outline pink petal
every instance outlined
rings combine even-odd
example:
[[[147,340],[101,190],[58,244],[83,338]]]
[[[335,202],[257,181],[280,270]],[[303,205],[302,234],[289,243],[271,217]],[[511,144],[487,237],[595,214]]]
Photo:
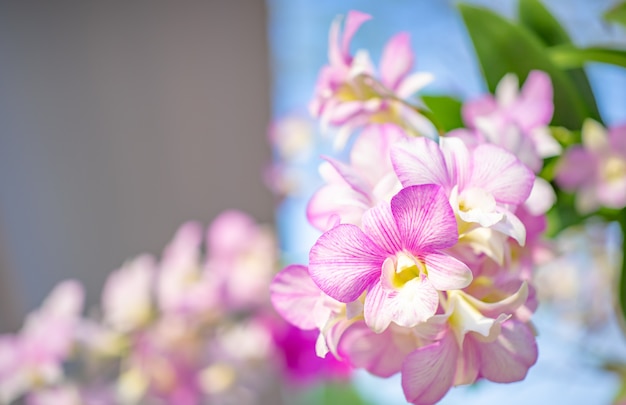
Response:
[[[270,286],[271,301],[278,313],[290,323],[299,328],[307,330],[316,328],[316,318],[315,314],[318,302],[322,299],[322,292],[312,280],[305,266],[297,265],[292,265],[287,267],[275,276]]]
[[[414,185],[427,184],[436,184],[442,186],[448,193],[453,185],[443,154],[437,143],[427,138],[414,138],[404,142],[400,142],[392,147],[391,156],[394,169],[400,181],[405,187]]]
[[[556,179],[557,184],[567,190],[573,190],[579,187],[583,184],[593,179],[596,171],[596,159],[590,153],[580,146],[575,146],[570,148],[565,152],[557,166]]]
[[[341,46],[341,51],[344,58],[348,57],[350,53],[350,43],[354,35],[361,25],[372,18],[370,15],[365,13],[354,10],[348,12],[345,22]]]
[[[413,253],[425,252],[450,247],[456,243],[458,239],[457,224],[453,211],[448,200],[441,187],[432,184],[413,186],[405,188],[392,198],[391,205],[392,212],[398,226],[400,237],[407,249]]]
[[[412,68],[414,60],[414,56],[411,47],[409,33],[403,32],[392,37],[384,48],[380,64],[380,72],[383,83],[390,89],[395,89],[404,77],[409,73]]]
[[[336,223],[336,219],[339,218],[341,223],[360,224],[363,214],[369,207],[369,202],[365,196],[342,184],[332,184],[323,187],[314,194],[309,201],[307,208],[307,216],[309,223],[319,230],[324,231],[329,229]]]
[[[517,124],[521,126],[524,131],[529,131],[536,127],[548,125],[551,121],[554,109],[553,98],[553,90],[550,76],[544,72],[535,70],[530,72],[521,90],[521,96],[512,113]]]
[[[363,229],[366,235],[372,239],[375,243],[386,251],[387,255],[393,255],[402,249],[402,242],[395,219],[392,214],[391,208],[388,203],[380,203],[380,204],[366,211],[362,218],[363,225]]]
[[[461,289],[469,285],[472,280],[472,273],[466,264],[444,253],[429,253],[423,257],[423,259],[428,271],[428,278],[436,290],[444,291],[447,290]]]
[[[309,257],[309,272],[312,278],[322,291],[331,297],[343,302],[350,302],[356,300],[364,290],[377,280],[380,275],[382,264],[387,254],[356,226],[348,224],[341,224],[321,235],[311,250]]]
[[[533,186],[535,177],[532,171],[522,163],[512,154],[496,146],[489,144],[483,144],[474,149],[472,156],[472,169],[471,177],[469,181],[473,187],[481,188],[493,195],[497,202],[501,203],[518,205],[524,202],[528,197]]]
[[[359,172],[352,167],[344,163],[332,158],[328,157],[323,157],[335,170],[347,184],[351,188],[356,192],[363,195],[365,199],[369,199],[369,191],[371,187],[369,185],[363,178]]]
[[[480,367],[480,352],[479,345],[471,339],[465,339],[463,345],[461,356],[459,356],[454,383],[455,386],[473,384],[476,380],[478,376]]]
[[[223,212],[214,219],[207,231],[207,248],[211,255],[228,256],[235,254],[241,250],[249,240],[251,235],[256,229],[256,225],[253,219],[248,215],[240,211],[234,210],[228,210]],[[186,240],[180,244],[192,246],[199,244],[199,239],[198,232],[201,225],[193,223],[185,225],[189,229],[181,232],[189,232]]]
[[[393,124],[384,124],[382,125],[369,125],[365,127],[354,143],[350,155],[351,164],[358,172],[363,174],[363,177],[373,184],[393,170],[391,162],[390,151],[392,145],[402,139],[407,139],[407,136],[403,129]],[[372,164],[372,162],[377,162],[377,164]]]
[[[365,321],[375,332],[380,333],[388,327],[391,321],[402,327],[412,327],[432,317],[437,309],[439,302],[439,295],[428,279],[417,277],[405,283],[398,291],[385,288],[383,283],[376,283],[368,292],[365,299],[364,312]],[[395,271],[392,260],[385,261],[385,273]]]
[[[322,231],[330,229],[335,223],[338,216],[341,223],[360,224],[364,212],[369,206],[369,202],[363,194],[356,192],[352,189],[343,185],[332,184],[323,187],[314,194],[309,201],[307,208],[307,217],[310,223],[316,228]]]
[[[439,140],[439,145],[452,183],[457,185],[459,189],[463,189],[467,183],[471,172],[470,163],[471,158],[469,149],[462,139],[445,137]]]
[[[626,124],[620,125],[609,128],[608,133],[609,142],[611,149],[613,152],[622,156],[626,156]]]
[[[402,387],[407,401],[416,405],[431,405],[441,400],[451,387],[454,380],[459,349],[451,333],[447,333],[442,340],[420,348],[412,353],[405,359],[402,369]]]
[[[402,364],[406,356],[415,349],[415,338],[409,333],[402,333],[394,332],[395,328],[389,328],[382,333],[378,334],[374,332],[362,322],[353,325],[345,331],[340,342],[339,350],[341,354],[345,356],[355,368],[363,368],[375,375],[384,378],[392,376],[401,370]]]
[[[523,282],[517,291],[503,300],[495,302],[485,302],[477,299],[466,293],[464,297],[470,304],[486,317],[495,319],[499,316],[503,314],[509,315],[514,313],[518,308],[525,304],[529,296],[528,283]]]
[[[490,114],[497,109],[497,103],[492,95],[485,95],[478,99],[467,102],[463,105],[462,110],[462,114],[464,123],[470,128],[475,128],[476,124],[476,118],[485,116]]]
[[[504,383],[523,380],[526,376],[528,369],[535,364],[538,354],[536,342],[534,337],[528,326],[520,322],[514,320],[510,320],[502,324],[501,334],[494,342],[481,344],[480,349],[481,375],[490,381]]]
[[[425,72],[417,72],[404,77],[395,90],[396,94],[399,98],[405,99],[410,97],[416,93],[424,87],[434,81],[435,78],[433,74]]]

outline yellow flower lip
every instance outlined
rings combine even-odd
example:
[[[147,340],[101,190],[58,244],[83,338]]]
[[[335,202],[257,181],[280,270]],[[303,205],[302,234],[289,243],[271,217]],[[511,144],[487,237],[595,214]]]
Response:
[[[416,278],[427,274],[427,270],[425,264],[420,260],[405,252],[400,252],[396,254],[395,261],[395,273],[392,275],[391,284],[394,288],[399,289],[403,287],[408,282]]]

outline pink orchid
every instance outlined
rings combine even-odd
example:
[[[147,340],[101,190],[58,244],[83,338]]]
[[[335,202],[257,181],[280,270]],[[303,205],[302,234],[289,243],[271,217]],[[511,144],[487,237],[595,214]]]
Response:
[[[180,227],[176,235],[165,250],[160,264],[156,282],[156,296],[160,309],[166,313],[185,315],[192,315],[200,313],[215,305],[215,300],[209,278],[203,268],[200,248],[203,236],[203,229],[199,223],[189,222]]]
[[[515,239],[523,245],[526,237],[524,226],[514,213],[515,208],[526,201],[532,189],[535,177],[533,173],[513,155],[503,149],[491,144],[482,144],[470,150],[461,140],[453,138],[440,138],[440,144],[426,138],[413,138],[406,142],[395,144],[391,154],[395,170],[404,187],[422,184],[436,184],[442,187],[448,197],[459,220],[459,232],[461,237],[480,226],[492,229]]]
[[[344,33],[339,42],[339,21],[334,22],[331,28],[329,44],[329,65],[323,67],[320,73],[313,100],[310,105],[311,114],[315,117],[320,117],[323,122],[342,127],[336,139],[336,143],[339,147],[344,145],[349,135],[356,129],[369,123],[380,122],[396,123],[415,133],[436,137],[436,133],[431,123],[403,100],[415,93],[432,80],[432,75],[423,73],[408,74],[413,66],[414,57],[411,48],[408,34],[401,33],[393,37],[385,47],[380,64],[380,82],[374,78],[374,69],[366,52],[360,52],[354,57],[350,54],[349,47],[351,39],[362,23],[370,19],[369,15],[352,10],[346,18]]]
[[[405,188],[393,197],[390,204],[382,203],[366,212],[363,218],[363,230],[352,224],[340,224],[323,234],[311,249],[309,269],[312,278],[324,293],[339,301],[348,303],[354,301],[367,291],[364,304],[364,315],[366,323],[377,332],[383,332],[392,321],[401,326],[411,327],[430,318],[435,312],[439,304],[438,292],[466,287],[471,282],[471,273],[465,264],[443,252],[444,249],[452,247],[458,240],[457,226],[453,211],[442,189],[435,185],[422,185]]]
[[[69,355],[75,338],[74,333],[80,319],[84,296],[83,288],[79,283],[73,280],[68,280],[57,285],[49,295],[39,309],[29,315],[19,334],[0,337],[0,401],[9,402],[26,392],[33,386],[52,383],[60,380],[63,374],[62,364]]]
[[[365,128],[355,142],[351,150],[349,165],[330,158],[320,166],[320,172],[327,183],[313,195],[307,207],[307,216],[311,224],[322,231],[328,229],[337,223],[349,223],[360,226],[362,217],[365,211],[383,201],[388,201],[400,190],[401,186],[393,170],[390,157],[390,147],[399,140],[407,138],[403,130],[392,124],[385,125],[371,125]]]
[[[315,349],[319,357],[325,357],[330,351],[335,357],[339,357],[337,348],[343,332],[362,315],[362,306],[357,302],[347,305],[332,298],[325,294],[312,280],[308,270],[305,266],[295,265],[290,265],[276,275],[270,286],[271,298],[274,307],[281,316],[291,324],[303,330],[313,330],[317,329],[320,331]]]
[[[153,290],[156,271],[156,265],[154,260],[151,256],[145,255],[136,258],[110,274],[103,289],[102,298],[102,308],[106,322],[114,328],[123,332],[127,332],[142,326],[148,322],[154,310],[153,305]]]
[[[564,154],[557,168],[556,181],[563,189],[576,192],[576,207],[582,213],[589,213],[602,206],[618,209],[626,207],[626,124],[612,128],[608,131],[595,121],[589,119],[584,122],[582,130],[582,145],[570,147]]]
[[[222,213],[213,221],[207,232],[207,258],[206,269],[220,306],[233,310],[255,308],[268,302],[268,295],[267,288],[277,268],[278,249],[274,235],[269,229],[256,223],[250,216],[239,211],[231,210]]]
[[[453,132],[479,143],[486,142],[495,144],[513,153],[536,173],[543,167],[543,158],[558,155],[561,150],[560,146],[551,136],[547,127],[551,120],[554,108],[553,101],[553,92],[550,78],[545,72],[531,70],[520,92],[518,92],[518,78],[512,74],[505,75],[496,88],[495,97],[490,94],[485,95],[478,99],[464,103],[462,112],[464,121],[472,131],[461,130]]]
[[[402,385],[407,400],[416,405],[429,405],[438,402],[453,385],[470,384],[481,378],[496,382],[512,382],[524,379],[528,370],[537,360],[537,346],[531,330],[527,325],[510,316],[526,299],[528,294],[524,283],[519,291],[506,299],[498,302],[486,303],[478,300],[460,291],[448,292],[446,314],[435,316],[430,322],[435,327],[430,329],[429,334],[439,330],[434,336],[435,341],[419,348],[407,356],[402,366]]]
[[[331,356],[322,357],[317,356],[315,348],[319,333],[312,330],[303,330],[287,323],[282,322],[273,326],[274,340],[278,351],[283,361],[284,373],[289,381],[304,386],[324,380],[347,380],[351,373],[352,369],[348,363]]]
[[[184,405],[200,405],[202,396],[198,375],[200,369],[199,342],[193,340],[200,337],[190,332],[190,325],[184,325],[170,319],[164,319],[152,328],[138,335],[133,343],[132,351],[118,382],[118,391],[123,402],[138,403],[158,399],[167,403],[174,403]]]

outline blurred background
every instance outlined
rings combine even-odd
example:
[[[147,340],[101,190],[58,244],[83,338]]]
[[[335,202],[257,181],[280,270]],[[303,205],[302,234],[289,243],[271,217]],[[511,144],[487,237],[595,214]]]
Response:
[[[88,303],[95,303],[108,273],[141,252],[159,253],[181,223],[188,220],[202,220],[205,224],[226,208],[239,208],[267,223],[273,220],[273,198],[262,182],[261,172],[271,159],[265,133],[270,117],[270,85],[265,4],[259,0],[166,2],[162,1],[112,2],[63,1],[0,2],[0,332],[18,329],[23,315],[37,306],[58,281],[73,276],[86,284]]]
[[[265,131],[272,121],[307,116],[306,109],[319,69],[326,61],[328,27],[335,16],[354,8],[375,16],[356,35],[353,48],[368,48],[376,62],[385,42],[396,32],[409,30],[417,60],[417,70],[433,72],[437,80],[426,89],[427,94],[448,94],[465,100],[487,91],[466,32],[453,0],[333,1],[282,0],[86,2],[62,0],[53,1],[0,2],[0,332],[17,330],[25,313],[36,307],[56,282],[69,277],[78,278],[87,286],[88,303],[95,304],[107,274],[129,258],[142,252],[159,253],[181,222],[194,219],[207,223],[225,208],[242,209],[264,223],[276,220],[290,261],[303,261],[315,235],[307,225],[303,207],[320,180],[315,176],[319,154],[329,147],[320,141],[308,158],[298,162],[307,184],[294,195],[278,202],[261,181],[272,156]],[[607,374],[582,368],[570,360],[577,350],[553,336],[577,333],[565,329],[550,331],[550,313],[538,318],[538,330],[549,331],[540,337],[540,361],[516,393],[518,404],[534,400],[559,392],[563,403],[603,403],[613,396],[618,382]],[[602,22],[600,15],[617,0],[545,0],[545,5],[555,14],[578,45],[626,43],[625,31]],[[626,121],[626,76],[622,68],[595,64],[587,69],[604,121],[610,125]],[[385,384],[361,376],[358,384],[367,395],[384,403],[404,403],[397,378]],[[510,387],[493,386],[480,394],[467,394],[468,390],[453,390],[446,403],[489,403],[510,397]],[[516,0],[475,0],[467,2],[488,6],[509,17],[515,16]],[[607,342],[625,343],[613,334]]]

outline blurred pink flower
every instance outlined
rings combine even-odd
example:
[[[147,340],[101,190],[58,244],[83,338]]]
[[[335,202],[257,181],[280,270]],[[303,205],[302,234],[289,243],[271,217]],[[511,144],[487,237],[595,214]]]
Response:
[[[57,285],[45,300],[40,308],[29,314],[20,332],[15,335],[5,335],[0,338],[0,401],[9,402],[33,388],[59,381],[63,375],[63,363],[67,358],[74,343],[76,328],[80,320],[84,296],[82,285],[73,280],[67,280]]]
[[[310,109],[312,115],[321,119],[323,125],[330,124],[341,127],[336,137],[336,145],[340,147],[344,146],[350,134],[358,128],[371,123],[394,123],[413,133],[436,137],[436,131],[432,123],[420,114],[415,107],[408,104],[404,100],[432,81],[432,75],[427,73],[410,73],[413,66],[414,58],[407,33],[400,33],[390,39],[383,51],[380,63],[380,79],[375,78],[375,72],[368,55],[365,51],[360,51],[353,57],[350,53],[349,47],[353,36],[362,23],[370,19],[369,15],[356,11],[350,11],[346,18],[343,36],[339,39],[340,21],[335,21],[331,27],[329,43],[329,64],[323,67],[319,75]]]
[[[258,225],[250,216],[239,211],[230,210],[222,213],[211,224],[207,232],[207,254],[206,271],[212,285],[213,293],[221,306],[233,310],[254,309],[269,303],[269,295],[268,286],[277,269],[278,263],[278,249],[274,235],[269,228]]]
[[[466,102],[463,107],[462,112],[464,121],[470,130],[455,130],[450,134],[459,136],[475,144],[486,142],[495,144],[515,154],[519,159],[536,173],[543,167],[543,158],[558,155],[561,150],[560,145],[552,138],[547,127],[551,120],[554,108],[553,101],[553,93],[550,77],[544,72],[535,70],[530,72],[520,92],[518,92],[518,78],[512,74],[505,75],[497,86],[495,95],[487,94],[478,99]]]
[[[576,207],[583,214],[589,213],[603,206],[616,209],[620,209],[626,206],[626,124],[612,128],[608,131],[595,121],[588,119],[583,123],[582,134],[582,145],[576,145],[569,148],[564,154],[557,167],[556,182],[565,190],[576,192]]]

